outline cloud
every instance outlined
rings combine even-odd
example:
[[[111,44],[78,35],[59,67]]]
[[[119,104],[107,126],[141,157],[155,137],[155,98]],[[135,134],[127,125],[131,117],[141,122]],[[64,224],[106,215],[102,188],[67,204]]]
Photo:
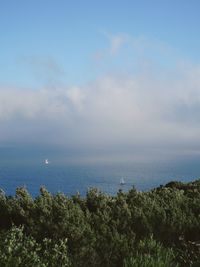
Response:
[[[57,61],[54,57],[50,56],[42,56],[37,55],[24,58],[23,59],[20,63],[23,63],[24,66],[29,69],[34,78],[46,84],[55,84],[59,82],[64,76],[65,72],[62,66]]]
[[[165,147],[172,150],[179,148],[185,149],[197,146],[200,140],[200,83],[199,66],[190,66],[179,66],[171,73],[163,73],[163,75],[156,75],[156,73],[151,71],[132,75],[107,75],[85,86],[62,87],[33,89],[7,88],[0,87],[0,122],[1,126],[0,141],[5,142],[13,141],[18,142],[34,142],[39,144],[43,143],[74,147],[103,148],[107,149],[116,147],[131,149],[131,147],[143,148],[148,147],[159,149]]]
[[[142,37],[135,38],[125,34],[105,34],[109,42],[106,49],[98,52],[97,59],[104,61],[107,70],[95,80],[80,86],[65,86],[59,82],[60,78],[64,73],[57,62],[50,58],[44,59],[34,58],[30,63],[35,71],[45,77],[47,86],[32,89],[0,86],[0,143],[34,143],[40,145],[46,144],[60,146],[72,149],[86,148],[95,151],[99,149],[109,152],[123,151],[134,154],[146,153],[146,149],[161,151],[167,150],[171,153],[179,150],[190,151],[199,150],[200,132],[200,66],[191,63],[178,60],[169,46],[164,43]],[[119,63],[124,72],[109,71],[109,59],[111,59],[111,68]],[[126,69],[127,57],[133,61],[132,65]]]
[[[125,42],[126,42],[126,37],[121,35],[112,35],[114,36],[110,36],[110,44],[111,42],[110,50],[110,54],[112,55],[116,55],[117,53]]]
[[[94,53],[93,58],[96,62],[101,61],[99,62],[105,61],[108,65],[108,61],[113,59],[120,58],[121,55],[120,65],[124,60],[125,57],[127,61],[131,59],[133,61],[138,61],[144,65],[144,63],[161,62],[167,64],[172,62],[174,63],[177,59],[178,51],[171,46],[167,43],[155,38],[149,38],[143,35],[133,36],[129,34],[123,33],[115,33],[115,34],[105,31],[100,31],[106,39],[106,47],[99,49]],[[115,64],[117,63],[115,60]]]
[[[93,55],[93,59],[98,62],[106,59],[110,57],[114,57],[118,56],[118,53],[123,49],[123,45],[124,45],[131,42],[130,41],[131,37],[129,35],[125,34],[120,34],[122,33],[116,34],[112,34],[106,31],[101,31],[102,34],[103,32],[103,36],[106,37],[107,44],[106,48],[102,49],[98,49]]]

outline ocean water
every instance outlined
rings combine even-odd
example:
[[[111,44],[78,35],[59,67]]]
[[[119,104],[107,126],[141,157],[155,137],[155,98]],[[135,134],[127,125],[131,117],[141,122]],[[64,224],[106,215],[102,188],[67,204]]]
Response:
[[[45,186],[51,193],[62,192],[69,195],[75,194],[79,191],[81,195],[85,195],[88,189],[93,187],[98,188],[104,192],[112,195],[117,193],[119,189],[126,191],[130,189],[134,186],[139,190],[148,190],[173,180],[181,181],[185,182],[194,180],[200,178],[200,168],[199,159],[175,160],[159,162],[157,161],[153,161],[148,163],[124,162],[110,163],[106,162],[96,163],[69,163],[69,162],[59,158],[49,159],[50,163],[47,165],[44,164],[44,158],[40,157],[26,158],[15,155],[11,157],[0,157],[0,188],[4,190],[7,195],[14,195],[17,187],[25,186],[32,195],[33,196],[37,196],[41,186]],[[123,177],[125,181],[125,185],[120,185],[120,179]]]

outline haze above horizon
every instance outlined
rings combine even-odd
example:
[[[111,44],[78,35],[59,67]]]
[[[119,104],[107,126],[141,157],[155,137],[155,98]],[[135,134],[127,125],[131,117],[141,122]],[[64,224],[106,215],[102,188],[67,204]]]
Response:
[[[172,157],[180,155],[199,155],[200,151],[200,38],[199,34],[200,18],[200,2],[196,0],[143,1],[69,1],[59,0],[43,1],[7,0],[0,3],[0,70],[0,147],[59,147],[76,156],[89,155],[94,158],[99,155],[124,155],[142,158],[146,155],[150,158],[163,156]]]

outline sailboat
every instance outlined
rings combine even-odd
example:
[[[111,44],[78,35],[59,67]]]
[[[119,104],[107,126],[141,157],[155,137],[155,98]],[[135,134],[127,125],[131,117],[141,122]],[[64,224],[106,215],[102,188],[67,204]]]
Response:
[[[45,164],[48,165],[49,163],[48,159],[45,159]]]
[[[123,177],[122,177],[120,181],[120,185],[124,185],[125,183],[125,181]]]

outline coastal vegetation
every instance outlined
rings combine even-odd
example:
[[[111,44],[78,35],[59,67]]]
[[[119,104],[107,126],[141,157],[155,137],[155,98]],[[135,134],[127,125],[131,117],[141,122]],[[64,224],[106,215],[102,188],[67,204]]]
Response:
[[[190,183],[172,182],[154,189],[147,192],[139,192],[134,187],[128,192],[119,191],[115,196],[108,195],[96,189],[90,189],[84,197],[78,194],[71,196],[67,196],[61,193],[52,194],[42,187],[39,195],[33,199],[25,188],[17,188],[15,196],[8,196],[1,190],[0,195],[0,267],[7,267],[107,267],[195,267],[200,266],[200,179]]]

